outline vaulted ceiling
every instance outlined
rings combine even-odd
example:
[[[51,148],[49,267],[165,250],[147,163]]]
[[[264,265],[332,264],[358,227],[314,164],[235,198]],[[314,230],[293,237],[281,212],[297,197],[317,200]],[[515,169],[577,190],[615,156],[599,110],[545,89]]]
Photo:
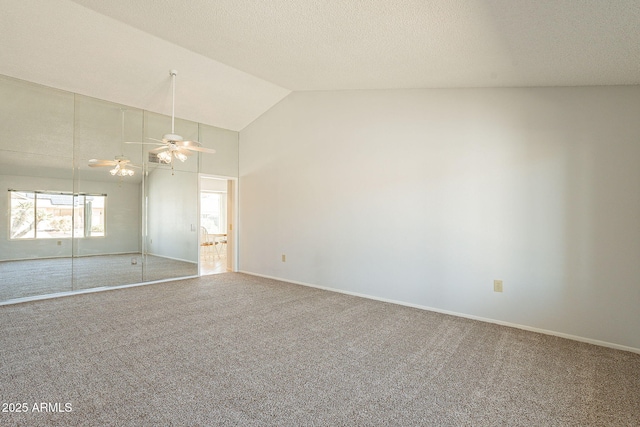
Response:
[[[170,69],[178,70],[176,116],[232,130],[242,129],[292,91],[360,89],[603,85],[640,84],[640,0],[572,0],[269,0],[1,0],[0,74],[165,114],[171,113]]]

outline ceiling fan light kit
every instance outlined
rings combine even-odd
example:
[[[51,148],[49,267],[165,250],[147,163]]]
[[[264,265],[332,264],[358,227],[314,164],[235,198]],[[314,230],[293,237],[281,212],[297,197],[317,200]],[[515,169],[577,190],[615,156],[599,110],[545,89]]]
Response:
[[[114,169],[110,170],[110,174],[113,176],[122,176],[120,177],[128,176],[132,176],[134,175],[134,171],[130,169],[120,168],[117,164]]]
[[[126,165],[129,161],[123,156],[116,156],[117,163],[114,168],[109,171],[112,176],[117,176],[122,177],[129,176],[133,176],[135,172],[131,169],[126,169]]]
[[[160,152],[157,156],[159,161],[163,163],[168,164],[172,162],[173,157],[174,157],[182,162],[186,161],[187,157],[186,155],[182,153],[177,150],[170,150],[168,151],[164,151]]]
[[[136,172],[128,167],[137,167],[133,165],[129,165],[130,161],[126,157],[122,156],[116,156],[114,160],[108,160],[90,159],[88,165],[91,167],[106,167],[113,166],[113,169],[110,170],[111,175],[116,176],[122,177],[127,176],[133,176]]]
[[[169,152],[164,151],[160,153],[159,153],[157,157],[160,162],[168,164],[169,163],[171,163],[172,159],[171,154],[169,154]]]

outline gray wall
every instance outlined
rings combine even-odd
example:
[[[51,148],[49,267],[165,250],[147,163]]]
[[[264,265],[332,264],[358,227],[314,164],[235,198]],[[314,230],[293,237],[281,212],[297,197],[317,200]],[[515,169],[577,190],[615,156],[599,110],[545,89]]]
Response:
[[[640,167],[640,86],[621,87],[295,92],[240,132],[240,270],[340,290],[617,345],[639,349],[640,301]],[[504,280],[504,293],[493,293],[493,279]]]

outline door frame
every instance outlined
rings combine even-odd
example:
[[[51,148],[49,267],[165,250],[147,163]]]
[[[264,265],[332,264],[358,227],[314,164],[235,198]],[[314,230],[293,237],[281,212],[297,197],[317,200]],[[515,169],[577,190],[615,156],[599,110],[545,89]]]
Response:
[[[197,226],[200,231],[201,222],[201,205],[202,179],[212,179],[225,180],[227,183],[227,271],[238,272],[238,226],[238,178],[236,177],[198,173],[198,187]],[[201,276],[201,264],[202,260],[201,256],[200,233],[198,233],[198,276]]]

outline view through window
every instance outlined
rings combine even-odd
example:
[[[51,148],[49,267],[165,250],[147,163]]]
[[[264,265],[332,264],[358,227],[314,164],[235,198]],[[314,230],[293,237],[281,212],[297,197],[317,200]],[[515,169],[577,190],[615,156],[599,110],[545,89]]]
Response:
[[[98,195],[64,193],[56,192],[17,191],[9,190],[11,215],[10,226],[10,239],[32,239],[102,237],[105,235],[105,216],[106,195],[102,194]]]
[[[201,226],[205,227],[208,233],[213,234],[222,233],[226,233],[226,205],[226,194],[215,192],[201,192]]]

